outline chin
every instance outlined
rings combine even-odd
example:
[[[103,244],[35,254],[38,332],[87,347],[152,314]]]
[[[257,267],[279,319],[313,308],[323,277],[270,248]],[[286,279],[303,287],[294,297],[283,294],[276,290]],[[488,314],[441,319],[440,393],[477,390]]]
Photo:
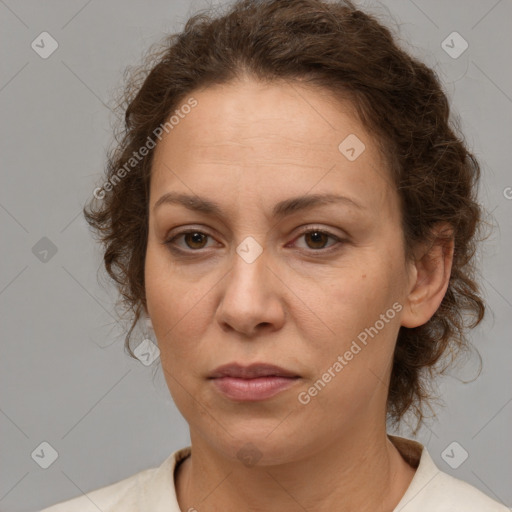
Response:
[[[238,460],[247,467],[257,466],[271,466],[293,462],[315,451],[314,447],[316,443],[314,439],[309,440],[304,438],[304,432],[309,430],[304,428],[303,422],[299,425],[288,421],[282,422],[287,414],[282,414],[281,418],[259,419],[253,417],[244,419],[238,417],[238,421],[229,422],[225,420],[222,424],[225,430],[217,424],[217,428],[202,428],[201,436],[202,440],[224,457],[231,460]]]

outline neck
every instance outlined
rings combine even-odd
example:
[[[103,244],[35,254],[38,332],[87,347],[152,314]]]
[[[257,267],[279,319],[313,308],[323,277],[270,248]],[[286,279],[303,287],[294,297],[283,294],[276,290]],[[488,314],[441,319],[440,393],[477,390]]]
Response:
[[[224,457],[205,443],[202,438],[191,431],[192,455],[181,464],[176,474],[176,486],[178,501],[181,509],[208,512],[221,509],[228,512],[249,509],[254,512],[265,511],[270,512],[294,509],[320,512],[336,510],[342,512],[355,511],[390,512],[395,508],[412,480],[415,470],[405,462],[396,448],[388,438],[385,432],[362,435],[345,436],[309,455],[285,464],[247,467],[239,462]]]

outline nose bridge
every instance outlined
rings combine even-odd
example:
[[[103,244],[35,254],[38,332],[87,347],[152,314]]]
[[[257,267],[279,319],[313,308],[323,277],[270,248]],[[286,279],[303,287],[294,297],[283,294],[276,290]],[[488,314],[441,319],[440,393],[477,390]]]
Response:
[[[275,329],[282,324],[283,315],[282,309],[279,305],[279,300],[273,296],[276,290],[271,280],[276,278],[267,268],[268,260],[268,255],[262,244],[263,240],[259,237],[262,243],[252,236],[246,236],[237,246],[233,255],[232,268],[226,277],[224,288],[218,311],[218,319],[224,326],[228,325],[235,330],[247,334],[253,333],[259,324],[272,324]]]
[[[237,295],[241,294],[243,296],[249,294],[256,300],[259,298],[255,295],[262,292],[261,288],[267,284],[265,273],[269,273],[266,267],[268,256],[267,252],[264,248],[262,236],[258,237],[258,241],[254,236],[250,235],[244,237],[242,241],[236,246],[232,264],[233,265],[229,284],[231,288],[235,288]]]

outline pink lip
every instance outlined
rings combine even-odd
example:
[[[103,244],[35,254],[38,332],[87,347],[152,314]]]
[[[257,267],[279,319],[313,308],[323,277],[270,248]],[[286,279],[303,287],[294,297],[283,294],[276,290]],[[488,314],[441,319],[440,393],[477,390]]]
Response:
[[[271,364],[263,363],[256,363],[246,366],[236,363],[229,363],[219,367],[211,373],[208,377],[211,378],[232,377],[246,379],[250,379],[258,377],[265,377],[269,376],[282,377],[296,377],[300,376],[293,372]]]
[[[260,363],[256,363],[246,367],[240,365],[236,363],[223,365],[210,374],[209,379],[212,379],[215,386],[221,393],[232,400],[243,401],[254,401],[263,400],[271,397],[290,387],[300,378],[297,374],[274,365]]]
[[[228,397],[234,400],[245,401],[254,401],[263,400],[271,397],[291,386],[298,379],[290,377],[260,377],[249,379],[226,377],[216,378],[212,381],[216,386],[218,390]]]

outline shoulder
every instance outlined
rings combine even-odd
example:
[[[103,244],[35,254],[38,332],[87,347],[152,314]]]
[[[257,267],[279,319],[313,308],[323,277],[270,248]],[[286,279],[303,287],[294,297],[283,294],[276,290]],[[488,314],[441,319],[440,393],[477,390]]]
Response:
[[[42,510],[41,512],[97,512],[99,509],[103,511],[111,510],[114,505],[133,488],[142,486],[145,481],[149,479],[155,468],[148,469],[117,482],[95,490],[90,491],[82,495],[56,504]]]
[[[494,500],[475,487],[440,470],[436,465],[425,447],[415,441],[394,436],[388,436],[409,463],[417,466],[415,475],[403,497],[393,512],[428,512],[432,511],[441,512],[509,512],[508,508]]]
[[[174,483],[174,470],[177,463],[188,455],[190,448],[184,448],[174,452],[158,467],[149,468],[117,482],[86,493],[72,499],[58,503],[42,510],[39,512],[99,512],[129,512],[141,510],[151,510],[155,512],[162,510],[158,504],[165,502],[167,507],[176,502]],[[174,512],[173,508],[165,508],[169,512]],[[175,510],[179,512],[179,507]]]
[[[438,512],[480,512],[484,511],[489,512],[509,512],[508,508],[488,496],[475,487],[466,482],[453,477],[441,471],[439,471],[426,488],[424,493],[418,498],[421,503],[422,510],[435,510]]]

